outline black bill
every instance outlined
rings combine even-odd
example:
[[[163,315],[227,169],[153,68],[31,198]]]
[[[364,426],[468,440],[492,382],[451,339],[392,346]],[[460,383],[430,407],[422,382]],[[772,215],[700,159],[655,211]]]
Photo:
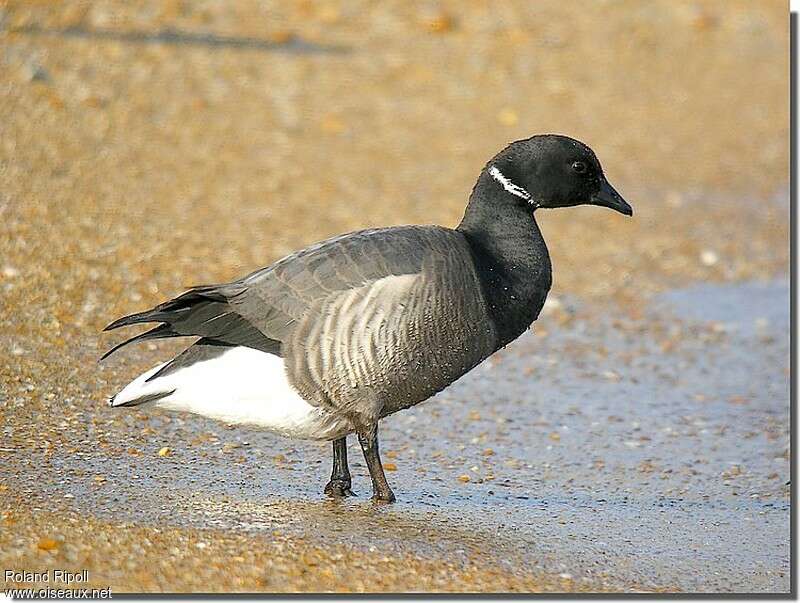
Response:
[[[608,207],[628,216],[633,216],[633,209],[611,185],[603,178],[600,190],[592,196],[591,203],[598,206]]]

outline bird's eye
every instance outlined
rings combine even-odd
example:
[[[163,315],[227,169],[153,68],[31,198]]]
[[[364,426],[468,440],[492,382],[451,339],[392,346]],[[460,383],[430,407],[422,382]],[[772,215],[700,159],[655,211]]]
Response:
[[[576,161],[572,163],[572,169],[576,172],[580,174],[583,174],[587,172],[587,166],[585,162],[580,161]]]

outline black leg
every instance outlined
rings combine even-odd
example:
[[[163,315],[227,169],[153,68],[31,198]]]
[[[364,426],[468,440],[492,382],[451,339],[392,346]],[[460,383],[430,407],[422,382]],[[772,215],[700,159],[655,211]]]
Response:
[[[351,476],[349,470],[347,459],[347,451],[346,436],[333,441],[333,465],[331,479],[325,487],[324,492],[330,496],[337,497],[352,496],[351,485]]]
[[[386,479],[379,455],[379,451],[377,433],[377,424],[375,426],[365,431],[358,431],[358,438],[371,476],[373,487],[373,500],[385,502],[394,502],[396,499]]]

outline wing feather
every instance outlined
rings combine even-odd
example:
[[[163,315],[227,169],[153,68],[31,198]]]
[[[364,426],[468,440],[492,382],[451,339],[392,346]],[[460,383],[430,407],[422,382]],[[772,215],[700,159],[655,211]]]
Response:
[[[242,345],[272,352],[291,336],[299,322],[311,316],[319,316],[319,301],[391,275],[414,274],[421,270],[426,251],[440,252],[442,232],[455,233],[445,228],[409,226],[361,231],[332,238],[290,255],[233,283],[196,287],[149,310],[120,318],[107,326],[106,330],[139,324],[159,322],[163,325],[115,347],[110,353],[130,342],[167,337],[194,336],[232,345]]]

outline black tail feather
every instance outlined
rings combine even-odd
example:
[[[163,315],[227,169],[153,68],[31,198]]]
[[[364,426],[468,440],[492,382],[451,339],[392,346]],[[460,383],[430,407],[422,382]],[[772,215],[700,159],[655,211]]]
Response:
[[[156,401],[172,395],[176,390],[174,389],[169,391],[150,394],[145,395],[135,399],[119,404],[115,404],[116,395],[109,400],[109,406],[120,408],[121,407],[127,407],[138,406],[150,402]]]
[[[149,310],[125,316],[114,321],[105,327],[104,331],[112,330],[120,327],[150,322],[174,322],[188,311],[195,309],[200,302],[215,302],[226,303],[229,299],[227,295],[235,296],[240,290],[227,286],[231,291],[226,294],[221,291],[221,285],[210,285],[195,287],[173,299],[158,305]]]
[[[155,339],[167,338],[180,336],[178,333],[174,332],[169,324],[163,324],[150,330],[135,336],[116,345],[106,352],[100,359],[100,361],[104,360],[113,353],[122,347],[133,342]]]
[[[196,287],[180,295],[149,310],[133,314],[117,319],[104,328],[104,332],[121,327],[145,323],[159,322],[164,324],[117,345],[104,355],[101,360],[128,343],[150,339],[186,336],[195,336],[217,340],[226,344],[247,346],[273,353],[279,342],[268,337],[231,306],[229,302],[246,291],[246,286],[239,282],[226,285],[215,285]]]
[[[148,311],[142,312],[122,317],[114,321],[105,327],[103,331],[109,331],[120,327],[147,322],[155,322],[148,317],[155,311],[153,309]]]

